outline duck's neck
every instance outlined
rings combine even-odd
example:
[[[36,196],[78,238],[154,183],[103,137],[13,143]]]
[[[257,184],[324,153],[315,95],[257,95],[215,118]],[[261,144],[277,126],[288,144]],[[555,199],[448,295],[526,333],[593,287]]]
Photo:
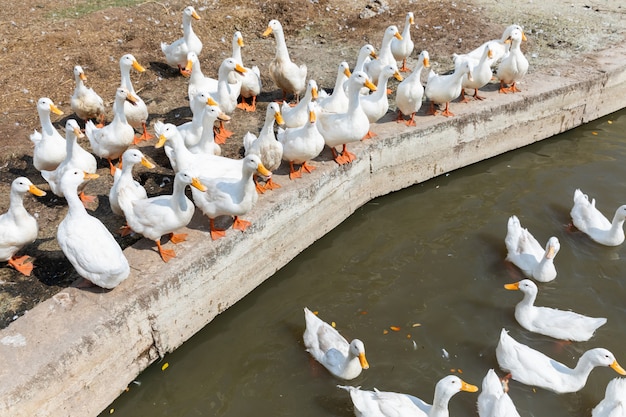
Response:
[[[343,71],[337,76],[336,81],[333,90],[333,95],[337,93],[339,91],[344,92],[343,87],[344,84],[348,78],[344,75]]]
[[[449,415],[448,405],[451,397],[449,394],[440,392],[436,386],[435,391],[434,398],[428,417],[448,417]]]
[[[610,232],[609,232],[611,236],[614,236],[619,238],[624,241],[624,231],[623,226],[625,219],[622,217],[617,213],[616,213],[613,218],[611,225]]]
[[[121,76],[121,87],[125,88],[134,94],[135,93],[130,76],[130,67],[124,66],[126,65],[122,65],[120,66]]]
[[[274,30],[274,35],[276,43],[276,59],[287,61],[290,61],[290,59],[285,39],[283,30],[282,29],[278,30]]]
[[[186,185],[175,179],[173,189],[172,197],[171,202],[172,200],[172,208],[181,212],[185,212],[188,208],[191,203],[189,199],[186,197],[185,192]]]
[[[203,73],[202,72],[200,64],[199,59],[196,59],[192,61],[192,68],[189,80],[189,83],[194,84],[201,83],[204,78],[205,78]]]
[[[408,15],[405,19],[405,25],[402,34],[403,39],[410,39],[410,29],[411,25],[410,22],[410,18]]]
[[[378,83],[376,91],[372,93],[372,99],[377,100],[387,96],[387,91],[388,81],[390,77],[388,76],[383,76],[379,77]]]
[[[206,144],[207,145],[214,142],[214,133],[213,129],[214,123],[216,119],[213,117],[204,117],[202,121],[202,132],[200,140],[198,144],[203,150]]]
[[[361,104],[360,103],[360,88],[362,87],[356,84],[352,84],[349,86],[348,93],[349,104],[348,107],[348,112],[351,113],[355,111],[360,108]]]
[[[24,216],[31,216],[27,212],[23,204],[23,199],[24,195],[17,191],[12,189],[10,193],[10,203],[8,213],[15,218],[20,218]]]
[[[585,385],[588,378],[591,372],[595,367],[588,358],[592,351],[586,351],[579,359],[575,368],[571,369],[566,367],[567,374],[579,383],[581,388]]]
[[[391,43],[394,37],[393,35],[385,34],[381,46],[379,57],[382,61],[380,62],[386,62],[385,59],[389,56],[391,56]]]
[[[52,136],[58,133],[52,124],[49,111],[38,109],[38,112],[40,120],[42,131],[43,136]]]
[[[359,55],[353,71],[363,71],[366,59],[371,55],[367,52],[363,52],[359,54]]]
[[[68,205],[68,211],[67,215],[72,217],[79,216],[83,216],[88,215],[85,207],[79,197],[77,193],[77,188],[71,189],[63,189],[62,191]]]
[[[241,52],[241,48],[236,40],[233,40],[233,46],[232,44],[233,52],[232,57],[238,64],[243,66],[243,64]]]
[[[114,117],[111,123],[111,124],[116,123],[127,124],[127,120],[126,115],[124,109],[124,104],[125,100],[123,99],[117,99],[114,103],[113,109],[114,111]]]
[[[177,137],[169,138],[167,141],[174,150],[177,168],[178,171],[182,170],[187,169],[189,164],[187,162],[193,155],[184,144],[182,137],[178,136]]]
[[[267,116],[263,126],[262,128],[262,132],[267,135],[272,135],[270,136],[274,137],[274,133],[275,119],[274,114],[272,114]]]
[[[188,40],[193,33],[192,24],[192,17],[186,14],[183,15],[183,20],[182,24],[183,28],[183,36],[185,40]]]
[[[76,137],[74,134],[70,134],[66,136],[66,156],[65,160],[72,160],[74,152],[74,146],[76,142]]]
[[[536,293],[532,293],[526,292],[523,295],[523,299],[520,301],[516,307],[517,309],[517,306],[522,307],[533,307],[536,300]]]

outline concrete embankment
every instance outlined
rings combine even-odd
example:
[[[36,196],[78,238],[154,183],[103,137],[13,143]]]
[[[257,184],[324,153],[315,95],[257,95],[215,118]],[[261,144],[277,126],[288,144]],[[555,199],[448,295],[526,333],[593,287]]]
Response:
[[[549,74],[534,73],[525,80],[522,93],[499,95],[495,84],[486,88],[484,102],[452,103],[453,118],[418,115],[417,128],[395,123],[393,114],[372,128],[379,136],[351,146],[358,160],[341,168],[331,160],[328,149],[314,162],[318,169],[296,181],[289,181],[284,168],[274,177],[283,187],[261,196],[253,212],[245,218],[254,224],[244,234],[228,229],[227,238],[214,242],[209,239],[207,220],[198,214],[188,228],[188,241],[176,246],[178,257],[166,264],[161,261],[151,242],[144,239],[125,251],[132,268],[132,277],[110,292],[69,288],[43,302],[0,332],[0,416],[95,416],[115,399],[136,376],[151,363],[178,347],[220,313],[243,297],[316,240],[332,229],[369,200],[485,159],[549,137],[620,109],[626,106],[626,49],[620,47],[597,54],[587,60],[584,67],[563,66]]]

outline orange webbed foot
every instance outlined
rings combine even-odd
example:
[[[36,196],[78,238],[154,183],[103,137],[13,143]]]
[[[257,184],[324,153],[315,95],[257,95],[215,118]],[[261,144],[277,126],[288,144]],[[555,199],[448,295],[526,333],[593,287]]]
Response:
[[[251,225],[251,222],[247,221],[248,220],[241,219],[237,216],[235,216],[234,219],[233,225],[233,229],[244,231]]]
[[[183,233],[179,234],[170,233],[170,241],[175,244],[177,244],[183,242],[187,240],[187,234]]]
[[[8,264],[22,274],[26,276],[30,276],[32,272],[34,266],[32,262],[32,257],[26,255],[17,258],[13,257],[8,260]]]
[[[175,257],[176,257],[175,251],[170,249],[164,249],[161,244],[160,241],[156,241],[156,244],[160,255],[163,261],[167,263],[170,260]]]
[[[79,197],[84,206],[87,207],[89,203],[90,204],[96,202],[97,197],[95,196],[86,195],[82,190],[79,194]]]
[[[266,190],[272,190],[274,189],[281,188],[280,184],[277,183],[272,180],[272,178],[269,178],[266,182],[264,188]]]
[[[129,225],[125,225],[121,227],[120,228],[120,235],[123,237],[130,235],[133,232]]]
[[[303,170],[307,172],[307,173],[311,173],[312,171],[316,169],[316,167],[308,164],[307,165],[306,160],[301,166],[300,170],[302,171]]]

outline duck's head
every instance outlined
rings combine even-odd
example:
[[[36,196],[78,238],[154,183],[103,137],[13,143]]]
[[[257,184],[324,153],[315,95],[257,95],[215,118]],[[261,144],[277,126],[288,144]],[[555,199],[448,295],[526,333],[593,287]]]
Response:
[[[187,6],[183,11],[183,15],[189,19],[194,18],[192,19],[198,20],[202,19],[200,17],[192,6]]]
[[[45,192],[34,185],[28,178],[24,177],[19,177],[14,179],[11,186],[11,189],[17,192],[22,195],[28,192],[34,195],[39,196],[45,196],[47,192]]]
[[[369,365],[365,355],[365,349],[364,344],[360,339],[355,339],[350,342],[349,351],[351,355],[358,358],[362,369],[368,369]]]
[[[124,54],[120,59],[120,68],[130,70],[128,69],[133,68],[139,72],[144,72],[145,68],[141,65],[139,63],[132,54]]]
[[[282,26],[281,24],[278,20],[274,19],[269,22],[267,27],[262,36],[266,37],[270,35],[273,32],[279,31],[282,32]]]
[[[81,130],[80,127],[75,119],[68,119],[65,126],[66,132],[66,136],[68,136],[72,135],[76,138],[81,138],[85,137]]]
[[[50,98],[45,97],[38,99],[38,102],[37,107],[39,111],[41,111],[49,113],[51,112],[57,115],[62,115],[64,114],[54,103]]]
[[[128,148],[123,154],[121,159],[124,166],[128,165],[132,166],[139,163],[149,169],[155,168],[155,165],[146,158],[146,157],[140,150],[136,149]]]
[[[74,66],[73,72],[76,80],[80,80],[85,81],[87,80],[87,78],[82,67],[79,65],[75,65],[77,66]]]

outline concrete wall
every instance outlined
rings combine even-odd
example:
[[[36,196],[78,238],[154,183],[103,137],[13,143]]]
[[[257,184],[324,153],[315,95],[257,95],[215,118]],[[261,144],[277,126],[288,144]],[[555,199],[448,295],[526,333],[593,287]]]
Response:
[[[486,89],[484,102],[452,103],[453,118],[418,115],[417,128],[395,123],[393,114],[371,128],[380,136],[351,146],[359,159],[346,166],[335,165],[327,149],[314,163],[319,169],[301,179],[290,182],[283,168],[274,178],[283,188],[263,194],[253,212],[246,218],[254,223],[244,234],[228,229],[226,238],[216,242],[209,240],[207,220],[198,214],[190,224],[188,241],[176,246],[178,257],[166,264],[161,261],[152,243],[144,239],[125,251],[132,268],[131,277],[111,292],[68,288],[33,309],[0,332],[0,416],[93,416],[107,407],[143,369],[163,355],[174,350],[219,314],[251,291],[313,242],[335,227],[367,201],[453,170],[549,137],[626,106],[626,56],[624,48],[617,47],[587,60],[584,68],[564,66],[548,72],[566,74],[559,77],[538,73],[528,76],[518,94],[498,94],[495,84]]]

